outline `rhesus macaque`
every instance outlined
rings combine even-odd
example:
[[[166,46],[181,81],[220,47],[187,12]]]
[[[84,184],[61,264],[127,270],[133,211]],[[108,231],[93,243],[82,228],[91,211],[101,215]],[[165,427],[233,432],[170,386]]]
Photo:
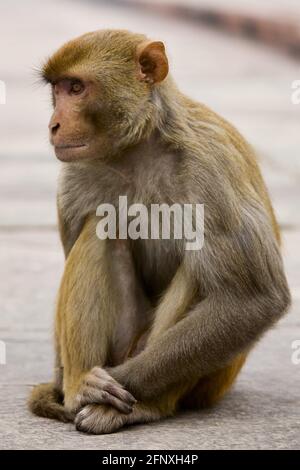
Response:
[[[252,149],[232,126],[206,107],[187,97],[179,91],[168,73],[168,59],[162,42],[148,40],[145,36],[124,31],[105,30],[86,34],[67,43],[50,58],[43,68],[42,76],[52,87],[54,111],[49,125],[51,141],[58,159],[63,162],[58,193],[59,228],[66,258],[65,269],[58,296],[55,327],[56,361],[54,382],[34,387],[29,402],[30,409],[38,415],[75,423],[77,430],[98,434],[113,432],[128,424],[148,422],[172,415],[178,409],[203,407],[215,404],[232,385],[249,351],[262,334],[280,318],[289,306],[290,297],[279,248],[280,235],[268,195]],[[99,239],[96,234],[97,222],[96,209],[99,204],[109,203],[117,207],[120,194],[128,197],[128,204],[143,203],[147,208],[152,204],[205,204],[205,242],[202,250],[185,250],[185,239]]]

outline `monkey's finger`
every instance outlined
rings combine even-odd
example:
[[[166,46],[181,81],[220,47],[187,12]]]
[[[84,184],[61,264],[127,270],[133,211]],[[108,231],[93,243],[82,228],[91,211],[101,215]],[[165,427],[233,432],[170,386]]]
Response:
[[[112,395],[110,393],[104,392],[106,394],[103,400],[102,404],[107,404],[112,406],[122,413],[129,414],[133,411],[133,409],[131,405],[129,405],[123,401]]]
[[[81,426],[83,422],[84,421],[91,417],[94,411],[94,409],[93,405],[88,405],[90,406],[86,406],[79,411],[76,416],[74,421],[77,430],[82,430],[81,427]]]
[[[86,377],[85,384],[89,386],[93,386],[102,390],[104,390],[115,396],[121,400],[131,405],[136,404],[136,399],[128,391],[124,389],[122,385],[117,382],[116,380],[111,377],[107,371],[99,367],[94,367]]]
[[[85,381],[85,386],[89,388],[94,388],[100,391],[104,390],[130,405],[135,404],[137,400],[117,382],[111,378],[108,380],[104,380],[98,376],[94,375],[89,375]]]
[[[133,405],[138,402],[137,401],[133,396],[131,393],[126,390],[116,382],[114,383],[107,383],[104,388],[105,391],[109,392],[109,394],[113,395],[123,401],[131,405]]]
[[[80,397],[80,407],[83,407],[87,405],[92,404],[111,405],[119,411],[123,413],[128,414],[132,412],[132,405],[130,405],[112,395],[108,392],[103,390],[99,390],[95,388],[89,387],[83,391]]]

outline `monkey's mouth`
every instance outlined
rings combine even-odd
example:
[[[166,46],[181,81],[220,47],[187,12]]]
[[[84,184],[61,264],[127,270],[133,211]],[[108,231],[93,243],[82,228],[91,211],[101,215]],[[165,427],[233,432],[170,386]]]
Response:
[[[54,148],[56,156],[59,160],[67,162],[68,161],[72,161],[82,157],[82,152],[86,153],[85,150],[88,149],[88,144],[86,143],[77,144],[73,143],[75,144],[68,144],[54,145]]]
[[[70,149],[83,148],[88,146],[89,145],[85,143],[83,144],[70,144],[56,145],[54,146],[55,150],[61,150]]]

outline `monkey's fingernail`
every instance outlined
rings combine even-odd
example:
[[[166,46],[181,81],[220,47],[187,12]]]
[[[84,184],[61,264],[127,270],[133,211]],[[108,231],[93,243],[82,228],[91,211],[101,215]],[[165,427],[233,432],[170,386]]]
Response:
[[[123,408],[123,412],[126,414],[130,414],[133,410],[133,408],[132,407],[128,405],[129,406],[124,406]]]
[[[128,401],[132,404],[135,404],[137,401],[128,391],[127,399],[128,397]]]

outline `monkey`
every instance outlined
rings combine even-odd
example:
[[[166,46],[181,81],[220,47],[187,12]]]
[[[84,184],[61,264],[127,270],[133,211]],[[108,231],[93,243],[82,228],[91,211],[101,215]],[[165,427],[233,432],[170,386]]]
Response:
[[[29,409],[37,415],[73,423],[78,431],[96,434],[115,432],[128,425],[154,421],[174,415],[177,411],[213,406],[230,390],[248,355],[261,336],[281,318],[290,305],[290,295],[280,251],[280,232],[254,150],[231,124],[204,105],[189,98],[178,89],[169,71],[168,57],[163,43],[125,30],[98,30],[69,41],[51,56],[42,68],[42,77],[51,87],[54,110],[49,125],[50,141],[61,164],[57,199],[59,231],[65,255],[65,267],[57,299],[55,322],[55,373],[52,383],[36,385],[29,398]],[[121,238],[119,229],[117,238],[99,238],[96,233],[99,220],[95,211],[100,204],[109,203],[117,207],[119,195],[126,195],[129,204],[142,203],[148,208],[153,204],[205,204],[205,240],[201,250],[185,250],[185,239]]]

